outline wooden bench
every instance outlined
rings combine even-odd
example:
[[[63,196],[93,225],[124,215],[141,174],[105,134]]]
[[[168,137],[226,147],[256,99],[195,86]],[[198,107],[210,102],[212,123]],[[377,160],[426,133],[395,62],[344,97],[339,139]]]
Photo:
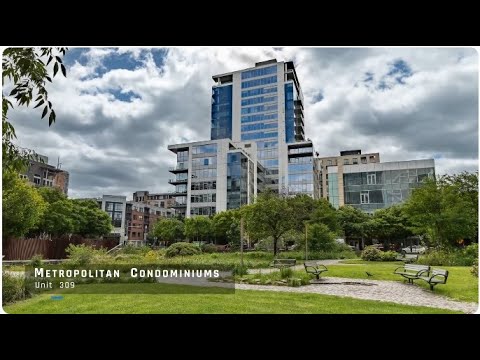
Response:
[[[406,264],[404,264],[404,265],[395,269],[394,274],[397,274],[402,276],[407,279],[409,283],[413,284],[413,280],[418,279],[423,275],[425,274],[428,276],[430,270],[430,266],[426,265]]]
[[[271,262],[270,267],[281,269],[295,266],[296,264],[296,259],[274,259],[272,263]]]
[[[416,262],[418,259],[418,254],[411,254],[401,253],[403,254],[399,254],[396,258],[396,260],[406,262],[404,263],[409,263]]]
[[[311,261],[309,262],[304,262],[305,271],[312,274],[316,276],[316,279],[319,280],[320,278],[321,273],[324,272],[328,271],[328,270],[325,265],[323,265],[316,261]]]
[[[430,290],[434,291],[434,286],[438,284],[446,284],[448,277],[449,273],[447,270],[441,269],[433,269],[430,274],[428,274],[425,276],[419,276],[419,279],[421,279],[427,282],[430,286]]]

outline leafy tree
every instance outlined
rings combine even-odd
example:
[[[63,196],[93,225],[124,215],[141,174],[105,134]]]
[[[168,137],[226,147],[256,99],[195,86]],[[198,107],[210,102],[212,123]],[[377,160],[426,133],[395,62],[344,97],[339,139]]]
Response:
[[[74,217],[72,216],[74,207],[72,201],[67,199],[62,199],[52,203],[48,203],[42,217],[36,227],[40,233],[46,233],[55,236],[59,236],[67,234],[73,234],[77,229]]]
[[[322,198],[315,201],[316,205],[314,210],[310,217],[310,223],[314,223],[325,224],[332,233],[338,234],[342,231],[342,227],[340,226],[339,217],[337,210],[330,204],[328,200]]]
[[[287,199],[288,205],[293,208],[292,216],[293,223],[295,230],[300,232],[304,232],[305,228],[305,222],[311,221],[312,215],[318,208],[318,202],[309,196],[305,194],[299,194],[295,196]]]
[[[375,212],[372,219],[367,223],[370,229],[370,235],[378,239],[384,240],[387,244],[391,241],[399,241],[407,238],[413,235],[410,222],[401,205],[396,205],[384,209],[380,209]]]
[[[38,222],[41,218],[46,206],[44,201],[35,188],[28,184],[25,180],[19,179],[15,173],[7,170],[2,175],[3,182],[10,185],[4,189],[2,196],[2,204],[3,208],[2,212],[3,236],[23,236],[29,232]]]
[[[308,233],[307,237],[308,241],[308,248],[313,251],[329,251],[335,249],[335,235],[330,229],[327,225],[319,223],[319,224],[308,225]]]
[[[467,197],[459,195],[458,187],[443,177],[438,178],[426,179],[421,187],[414,189],[411,196],[405,204],[405,212],[409,218],[413,225],[412,230],[418,234],[427,234],[437,247],[446,247],[455,245],[458,240],[463,238],[476,236],[476,232],[478,228],[478,219],[473,213],[473,206],[471,202]]]
[[[241,212],[236,209],[234,210],[229,210],[221,212],[215,214],[212,220],[213,231],[215,235],[215,239],[224,239],[228,243],[239,243],[240,237],[240,226]]]
[[[72,215],[75,220],[76,226],[76,233],[85,237],[95,237],[109,234],[113,229],[111,217],[104,211],[99,208],[95,200],[75,200],[71,200],[73,204],[73,213]]]
[[[368,222],[370,218],[369,215],[358,209],[351,206],[341,206],[338,211],[338,217],[340,225],[347,239],[360,239],[363,241],[365,237],[368,233]]]
[[[274,255],[277,255],[278,249],[278,241],[287,232],[295,227],[294,211],[293,207],[289,205],[288,200],[270,191],[267,191],[259,195],[255,203],[241,208],[245,218],[245,228],[248,234],[258,238],[266,238],[270,236],[273,238],[273,245]]]
[[[156,237],[161,240],[166,242],[167,244],[183,240],[184,236],[185,227],[183,222],[179,220],[175,219],[161,219],[155,223],[151,232],[151,236]]]
[[[184,232],[186,237],[191,240],[204,241],[208,239],[212,231],[212,222],[210,218],[201,216],[198,216],[185,219],[185,228]]]
[[[58,188],[54,187],[41,187],[37,189],[37,190],[42,197],[44,199],[46,203],[51,204],[57,201],[66,200],[67,198],[65,194]]]
[[[53,78],[60,69],[66,78],[66,69],[62,61],[62,57],[66,52],[67,48],[8,48],[3,51],[2,68],[2,83],[5,85],[13,84],[13,87],[8,96],[13,96],[16,101],[17,106],[29,106],[32,101],[36,103],[35,108],[39,107],[43,108],[41,117],[43,118],[48,115],[49,126],[55,122],[56,115],[51,102],[49,101],[48,94],[46,87],[47,81],[52,82],[49,72],[48,66],[53,63]],[[14,106],[3,93],[2,95],[2,154],[3,158],[2,167],[4,171],[7,169],[16,171],[20,171],[24,166],[28,165],[28,160],[31,156],[31,152],[23,150],[12,142],[16,137],[15,130],[12,124],[8,120],[8,110]]]

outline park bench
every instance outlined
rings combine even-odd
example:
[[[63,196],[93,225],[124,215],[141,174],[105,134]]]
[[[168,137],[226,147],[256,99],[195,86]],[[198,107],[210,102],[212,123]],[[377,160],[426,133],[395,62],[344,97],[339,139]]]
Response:
[[[274,259],[272,263],[271,262],[270,267],[281,269],[295,266],[296,264],[296,259]]]
[[[422,265],[410,264],[407,263],[402,266],[395,269],[394,274],[397,274],[402,276],[408,280],[408,282],[413,284],[413,280],[418,279],[424,274],[428,275],[430,270],[430,266],[426,265]]]
[[[318,262],[314,261],[309,261],[311,262],[304,262],[305,271],[314,275],[315,275],[317,280],[319,280],[322,272],[328,271],[328,270],[325,265],[323,265]]]
[[[404,263],[409,263],[416,262],[418,259],[418,254],[410,254],[402,253],[398,255],[397,254],[396,260],[406,262]]]
[[[447,270],[439,269],[433,269],[430,273],[425,276],[419,276],[419,279],[421,279],[427,282],[430,286],[430,290],[434,291],[434,286],[438,284],[446,284],[448,277],[449,273]]]

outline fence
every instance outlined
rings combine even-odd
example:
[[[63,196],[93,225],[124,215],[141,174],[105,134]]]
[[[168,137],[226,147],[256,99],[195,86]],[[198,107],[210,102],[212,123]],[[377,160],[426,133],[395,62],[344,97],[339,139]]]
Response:
[[[15,238],[3,239],[3,260],[25,260],[30,259],[35,255],[41,255],[45,259],[62,259],[66,258],[66,254],[65,250],[70,243],[77,245],[83,244],[97,248],[102,248],[110,249],[118,245],[118,239],[86,239],[79,236],[73,236],[70,238],[66,237],[52,238],[52,240],[36,238],[21,239]]]

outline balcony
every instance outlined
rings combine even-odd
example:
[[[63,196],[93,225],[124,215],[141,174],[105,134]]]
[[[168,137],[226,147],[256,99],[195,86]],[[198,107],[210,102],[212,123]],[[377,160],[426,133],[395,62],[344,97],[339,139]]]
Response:
[[[185,204],[175,202],[173,205],[170,206],[173,208],[186,208],[187,205]]]
[[[178,196],[186,196],[187,194],[187,190],[181,191],[176,191],[176,190],[172,192],[173,195]]]
[[[295,136],[295,140],[298,141],[305,141],[305,137],[304,134],[302,134],[296,133]]]
[[[302,117],[296,117],[294,118],[295,124],[296,126],[300,126],[304,127],[304,122]]]
[[[300,117],[304,117],[304,114],[302,108],[298,107],[296,107],[295,109],[294,107],[294,112],[295,116]]]
[[[175,185],[182,184],[186,184],[188,181],[187,177],[186,179],[169,179],[169,184]]]
[[[303,110],[304,109],[303,104],[301,100],[295,100],[294,103],[294,107],[295,109],[300,108]]]
[[[171,167],[170,169],[169,167],[169,172],[176,174],[177,173],[188,172],[188,167]]]

